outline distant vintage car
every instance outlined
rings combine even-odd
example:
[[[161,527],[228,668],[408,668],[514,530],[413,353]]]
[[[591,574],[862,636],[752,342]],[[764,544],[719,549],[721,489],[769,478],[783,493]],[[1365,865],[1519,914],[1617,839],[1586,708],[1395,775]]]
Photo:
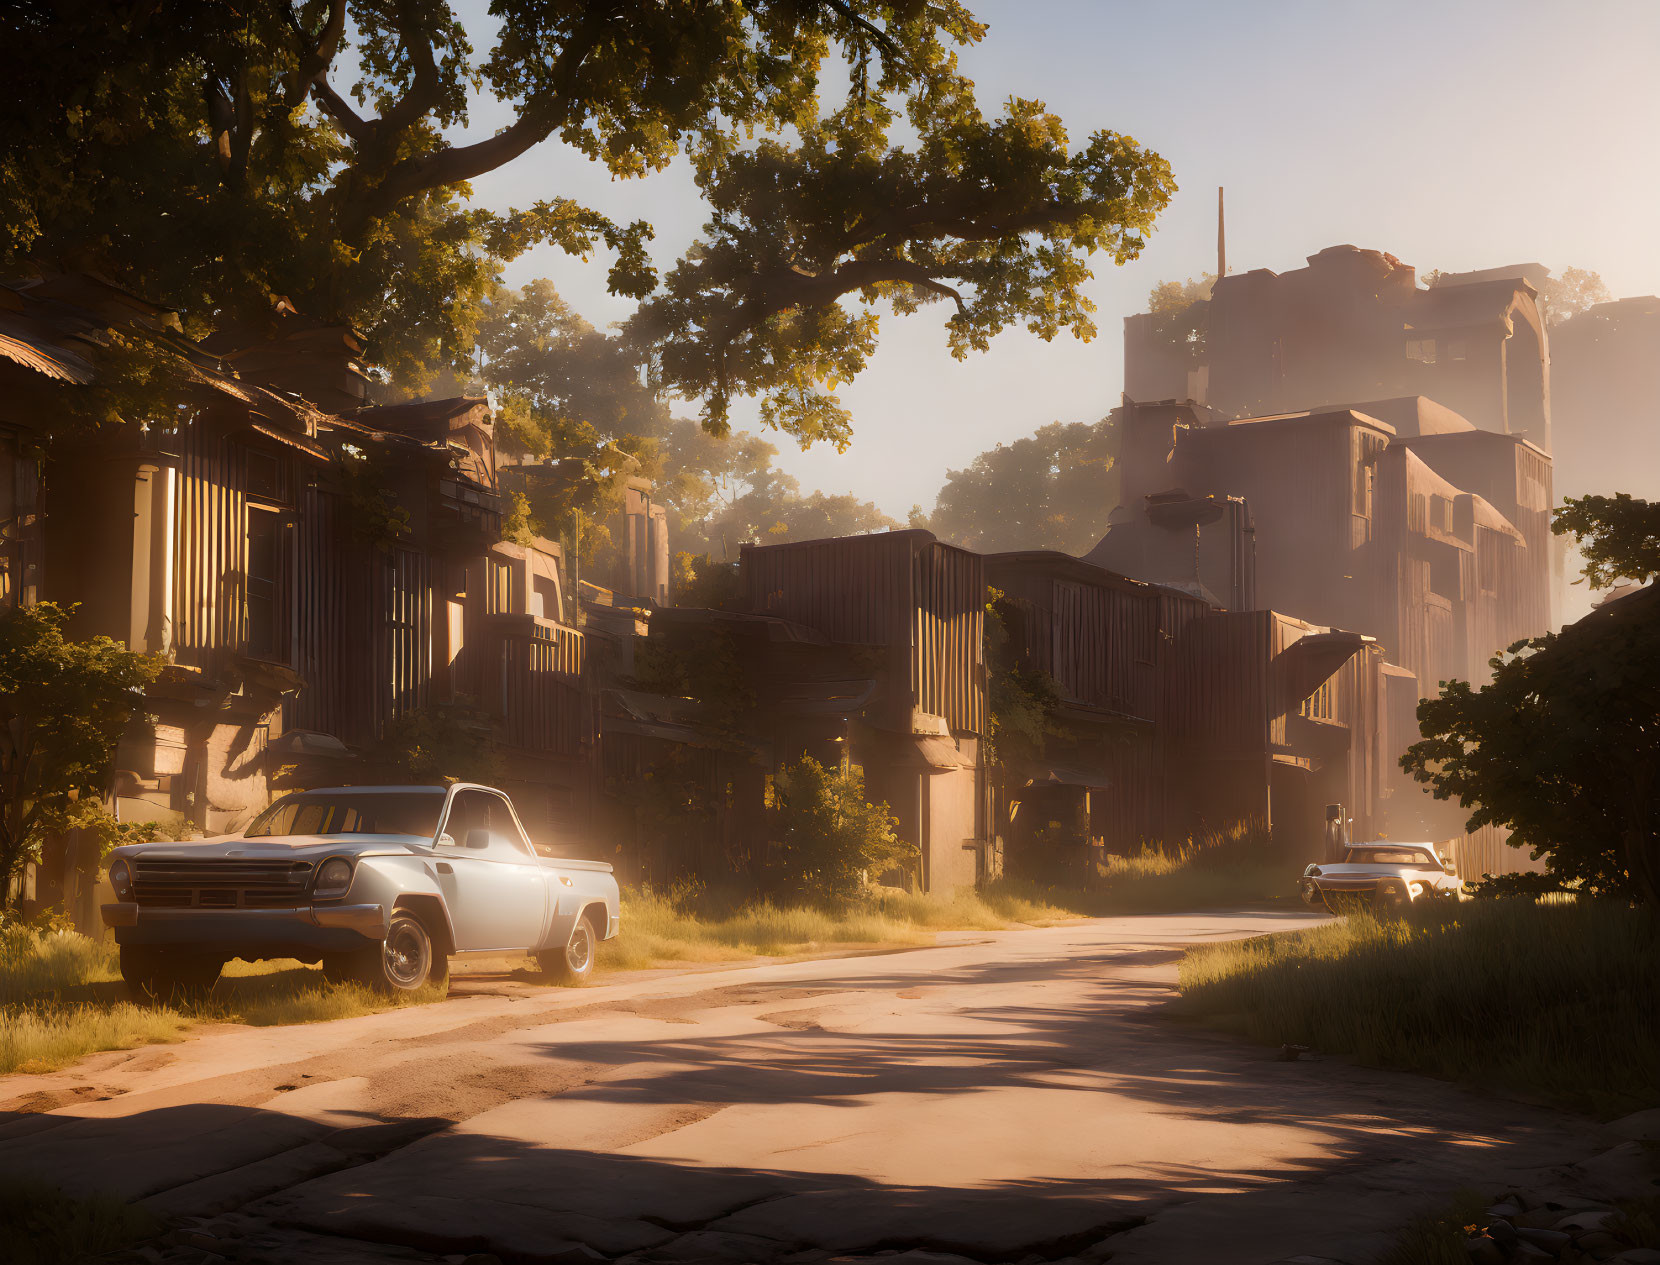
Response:
[[[542,856],[529,841],[507,796],[488,786],[462,784],[451,786],[363,786],[313,790],[280,798],[240,834],[200,841],[130,845],[113,851],[109,875],[117,901],[101,908],[119,946],[121,975],[136,993],[161,997],[210,989],[228,960],[286,958],[321,964],[329,978],[357,981],[396,994],[446,982],[451,955],[511,951],[533,953],[544,972],[562,982],[581,983],[592,974],[598,942],[619,933],[619,891],[609,863]]]
[[[1424,898],[1443,897],[1457,898],[1464,888],[1451,861],[1440,856],[1432,843],[1396,843],[1379,841],[1348,846],[1342,862],[1310,864],[1299,883],[1302,898],[1307,905],[1332,907],[1348,896],[1383,907],[1403,907]]]

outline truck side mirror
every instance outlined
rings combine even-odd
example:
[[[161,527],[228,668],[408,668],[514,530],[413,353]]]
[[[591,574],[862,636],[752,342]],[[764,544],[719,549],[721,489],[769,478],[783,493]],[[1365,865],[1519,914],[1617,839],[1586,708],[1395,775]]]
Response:
[[[481,828],[473,828],[468,831],[465,837],[464,846],[470,849],[483,849],[488,848],[490,841],[490,832]]]

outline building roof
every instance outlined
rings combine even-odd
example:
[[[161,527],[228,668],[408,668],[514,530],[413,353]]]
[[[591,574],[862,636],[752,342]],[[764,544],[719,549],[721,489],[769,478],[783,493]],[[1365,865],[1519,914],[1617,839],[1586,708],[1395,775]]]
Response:
[[[1347,404],[1340,406],[1388,424],[1397,435],[1404,438],[1449,433],[1459,433],[1476,430],[1475,426],[1460,414],[1425,396],[1417,395]]]

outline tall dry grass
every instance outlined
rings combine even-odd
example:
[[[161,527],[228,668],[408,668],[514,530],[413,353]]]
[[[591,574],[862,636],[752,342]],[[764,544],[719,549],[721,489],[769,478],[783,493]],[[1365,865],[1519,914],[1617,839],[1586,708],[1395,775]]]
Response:
[[[1265,1042],[1302,1044],[1367,1062],[1536,1095],[1605,1117],[1660,1104],[1660,1030],[1651,1013],[1660,989],[1660,921],[1654,911],[1613,902],[1568,899],[1541,904],[1515,898],[1425,906],[1398,918],[1359,912],[1315,928],[1191,950],[1180,967],[1181,1010]]]
[[[181,1040],[195,1025],[216,1022],[263,1026],[321,1021],[369,1013],[400,1003],[358,985],[327,983],[319,971],[294,961],[231,962],[208,998],[181,1005],[134,1004],[122,983],[114,944],[68,931],[45,931],[13,925],[0,928],[0,1074],[51,1071],[90,1053]],[[410,1000],[415,1003],[442,998],[440,990],[429,989]]]

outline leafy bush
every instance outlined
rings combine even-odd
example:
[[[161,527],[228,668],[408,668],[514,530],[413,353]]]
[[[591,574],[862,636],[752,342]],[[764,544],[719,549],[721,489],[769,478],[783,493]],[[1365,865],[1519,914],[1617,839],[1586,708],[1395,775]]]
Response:
[[[863,772],[857,766],[828,768],[804,753],[797,763],[783,767],[774,779],[773,804],[775,811],[771,870],[780,890],[801,899],[839,901],[858,895],[869,881],[891,871],[912,872],[918,859],[915,847],[899,839],[896,822],[885,804],[875,806],[866,800]]]

